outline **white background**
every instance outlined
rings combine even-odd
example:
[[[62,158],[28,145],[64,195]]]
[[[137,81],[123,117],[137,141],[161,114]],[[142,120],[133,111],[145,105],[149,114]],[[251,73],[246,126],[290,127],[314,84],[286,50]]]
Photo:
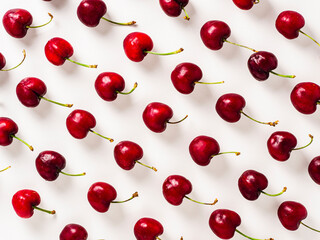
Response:
[[[155,218],[163,224],[165,231],[161,239],[178,239],[182,235],[186,239],[217,239],[208,226],[209,215],[217,208],[226,208],[236,211],[243,220],[238,229],[252,237],[296,240],[320,238],[318,234],[301,226],[298,231],[291,232],[282,227],[276,214],[278,206],[285,200],[299,201],[307,208],[309,215],[304,222],[315,227],[320,227],[319,186],[312,181],[307,172],[307,167],[312,158],[319,155],[320,132],[319,127],[319,111],[311,115],[303,115],[296,111],[289,100],[290,92],[297,83],[305,81],[319,82],[320,48],[304,35],[295,40],[288,40],[278,33],[274,25],[276,17],[282,10],[296,10],[305,17],[306,25],[303,30],[320,40],[319,21],[319,1],[263,0],[249,11],[243,11],[236,7],[231,0],[203,0],[191,1],[186,8],[191,18],[189,23],[182,17],[172,18],[165,15],[157,1],[133,0],[108,0],[106,17],[120,21],[137,21],[137,27],[116,26],[102,20],[97,28],[88,28],[77,19],[76,10],[80,0],[51,0],[53,2],[12,0],[1,2],[0,17],[10,8],[24,8],[32,13],[35,26],[48,21],[47,11],[55,15],[52,23],[40,29],[30,29],[26,37],[22,39],[14,39],[0,26],[0,50],[7,59],[7,67],[15,65],[21,58],[22,48],[27,50],[27,58],[24,64],[14,71],[0,74],[0,104],[1,116],[11,117],[19,126],[18,136],[24,139],[35,147],[34,153],[16,140],[8,147],[2,147],[0,152],[1,168],[12,165],[11,169],[0,174],[0,213],[1,239],[48,240],[58,239],[61,230],[67,223],[79,223],[87,229],[90,239],[134,239],[133,226],[138,219],[146,216]],[[67,132],[65,120],[71,110],[42,101],[37,108],[26,108],[16,99],[15,88],[21,79],[32,76],[40,78],[46,83],[48,90],[46,97],[66,103],[73,103],[74,107],[90,111],[97,119],[96,131],[116,139],[113,144],[90,133],[86,139],[76,140]],[[258,82],[251,76],[247,68],[247,60],[252,52],[227,44],[219,51],[211,51],[204,46],[199,35],[201,26],[208,20],[223,20],[230,26],[232,33],[229,40],[261,50],[271,51],[278,57],[279,67],[275,70],[280,73],[297,75],[296,79],[284,79],[272,75],[266,82]],[[277,128],[256,124],[243,116],[239,122],[232,124],[223,121],[217,114],[214,107],[218,97],[229,92],[240,93],[246,100],[245,112],[262,121],[281,120]],[[166,202],[161,191],[163,180],[171,174],[181,174],[193,183],[193,191],[189,196],[202,201],[213,201],[216,197],[220,200],[216,206],[201,206],[185,200],[182,205],[175,207]],[[141,31],[150,35],[154,43],[154,51],[168,52],[182,47],[186,50],[178,55],[163,57],[149,55],[140,63],[131,62],[124,54],[122,43],[127,34],[134,31]],[[254,169],[265,174],[269,180],[268,192],[277,193],[286,185],[289,190],[279,198],[262,197],[251,203],[242,197],[237,186],[238,177],[247,169]],[[223,85],[198,85],[191,95],[183,95],[176,91],[171,82],[170,75],[176,65],[187,61],[199,65],[204,73],[203,81],[226,81]],[[65,171],[75,173],[86,171],[87,175],[83,177],[69,177],[61,175],[55,182],[47,182],[40,177],[35,168],[35,159],[39,152],[50,149],[60,153],[68,159]],[[279,162],[271,158],[266,147],[267,138],[276,130],[291,131],[297,138],[299,147],[309,142],[309,132],[315,136],[314,142],[309,148],[294,152],[287,162]],[[170,105],[174,112],[173,120],[177,120],[189,113],[189,118],[179,125],[170,125],[163,134],[152,133],[142,122],[142,112],[146,105],[154,100]],[[130,90],[136,80],[140,84],[131,96],[119,96],[115,102],[105,102],[95,93],[94,82],[97,76],[104,71],[115,71],[126,79],[126,90]],[[137,190],[141,196],[125,204],[113,204],[107,213],[97,213],[89,204],[86,195],[90,185],[98,181],[104,181],[113,185],[118,193],[118,200],[129,198]],[[213,137],[220,143],[221,151],[241,151],[241,156],[227,155],[215,157],[208,167],[200,167],[193,162],[188,151],[189,143],[198,135],[207,135]],[[57,67],[48,62],[44,54],[44,46],[51,37],[63,37],[75,47],[73,59],[90,64],[99,64],[98,69],[89,69],[66,62],[63,66]],[[140,144],[144,151],[143,162],[158,168],[157,173],[137,165],[132,171],[124,171],[116,164],[113,155],[113,147],[121,140],[130,140]],[[21,219],[15,213],[11,204],[13,193],[26,188],[36,190],[42,196],[40,207],[57,210],[54,216],[39,212],[29,219]],[[233,239],[244,239],[237,233]]]

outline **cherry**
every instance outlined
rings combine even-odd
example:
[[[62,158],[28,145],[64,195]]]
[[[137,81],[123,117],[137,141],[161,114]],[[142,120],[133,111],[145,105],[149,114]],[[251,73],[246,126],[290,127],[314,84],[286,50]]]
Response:
[[[71,223],[73,224],[69,224],[64,227],[59,236],[59,240],[87,240],[88,236],[88,234],[85,228],[78,224]]]
[[[189,94],[194,90],[195,84],[217,84],[224,83],[224,81],[220,82],[213,82],[209,83],[205,82],[201,82],[198,80],[201,80],[202,76],[202,72],[200,68],[196,65],[192,63],[185,62],[176,66],[176,68],[172,71],[171,75],[171,79],[174,86],[179,92],[185,94]]]
[[[30,148],[29,149],[32,151],[34,150],[32,146],[27,143],[26,142],[15,135],[18,131],[18,127],[16,123],[12,120],[9,118],[4,117],[0,117],[0,145],[2,146],[6,146],[11,144],[14,138],[20,141]]]
[[[37,207],[40,203],[41,199],[40,200],[40,196],[36,191],[27,189],[23,189],[15,193],[12,198],[12,204],[15,211],[19,217],[24,218],[29,218],[33,215],[34,211],[34,209],[42,211],[51,214],[55,214],[55,210],[50,211],[48,210]]]
[[[136,223],[134,227],[134,234],[137,240],[153,240],[160,239],[158,236],[162,234],[163,234],[164,230],[162,224],[158,221],[152,218],[140,218]]]
[[[295,150],[299,150],[305,148],[311,144],[313,140],[313,135],[308,135],[311,139],[309,143],[303,147],[295,148],[297,144],[297,140],[295,136],[292,134],[288,132],[284,131],[277,131],[272,134],[269,138],[267,142],[268,151],[273,158],[279,161],[285,161],[289,159],[291,151]]]
[[[315,112],[318,104],[320,104],[320,89],[319,85],[316,84],[311,82],[304,82],[297,84],[294,88],[291,93],[291,101],[294,107],[300,112],[304,114],[311,114]]]
[[[167,53],[161,53],[153,52],[151,51],[153,47],[153,42],[151,38],[146,34],[141,32],[133,32],[129,34],[128,34],[124,40],[123,43],[124,50],[127,57],[131,60],[135,62],[139,62],[143,60],[144,58],[148,53],[156,55],[170,55],[179,53],[183,51],[182,47],[178,50],[173,52]]]
[[[122,201],[113,201],[117,198],[117,193],[115,189],[110,184],[103,182],[97,182],[93,184],[92,184],[88,191],[87,197],[90,204],[95,210],[102,213],[108,211],[109,208],[111,203],[123,203],[131,200],[136,197],[138,197],[138,193],[136,191],[132,196],[132,197],[126,200]]]
[[[313,228],[307,225],[302,222],[307,216],[307,211],[305,207],[301,204],[297,202],[291,201],[285,201],[279,206],[278,211],[278,217],[282,225],[287,229],[293,231],[298,229],[300,225],[301,224],[308,228],[317,232],[320,232],[320,231]]]
[[[38,26],[31,26],[31,25],[33,21],[32,15],[27,10],[21,9],[11,9],[6,12],[3,17],[2,21],[5,29],[10,36],[17,38],[23,38],[27,33],[28,29],[33,28],[37,28],[42,27],[48,24],[52,21],[53,17],[49,12],[48,15],[50,16],[50,20],[46,23]]]
[[[233,123],[239,121],[242,114],[252,120],[258,123],[272,126],[276,126],[277,125],[279,121],[271,122],[263,122],[256,120],[244,113],[243,108],[244,108],[246,104],[245,100],[241,95],[233,93],[229,93],[221,96],[218,100],[215,107],[218,114],[221,118],[228,122]]]
[[[229,239],[233,237],[235,232],[236,232],[245,237],[252,240],[260,240],[258,239],[252,238],[244,234],[237,229],[237,228],[241,223],[241,219],[239,215],[235,212],[227,209],[220,209],[213,211],[209,219],[209,225],[211,229],[219,238],[224,239]],[[264,239],[267,240],[273,240],[273,238],[268,238],[270,239]]]
[[[41,80],[37,78],[31,77],[27,77],[20,81],[16,88],[16,93],[18,98],[23,105],[27,107],[35,107],[39,105],[41,99],[43,99],[52,103],[54,103],[61,106],[67,107],[71,107],[74,105],[72,104],[64,104],[45,98],[44,95],[46,94],[47,90],[45,83]]]
[[[139,161],[143,156],[143,149],[137,144],[131,141],[121,141],[115,146],[114,151],[114,156],[117,163],[122,169],[127,170],[131,170],[135,165],[137,163],[141,165],[151,169],[155,171],[157,171],[157,169],[144,164]]]
[[[64,169],[66,165],[66,161],[64,157],[60,154],[58,152],[52,151],[42,151],[37,157],[35,162],[36,166],[36,168],[41,177],[48,181],[53,181],[57,179],[59,175],[59,173],[70,176],[81,176],[85,175],[85,173],[77,174],[71,174],[63,172],[62,169]]]
[[[181,204],[184,198],[197,203],[205,205],[213,205],[217,203],[218,201],[216,198],[213,203],[205,203],[194,200],[187,196],[186,195],[192,192],[192,185],[190,181],[184,177],[179,175],[172,175],[168,177],[167,177],[164,182],[162,187],[162,191],[165,198],[170,204],[177,206]]]
[[[218,143],[214,138],[202,135],[193,139],[189,146],[189,152],[194,162],[201,166],[207,166],[210,162],[213,157],[219,155],[229,153],[235,153],[237,156],[240,155],[240,152],[220,152],[220,148]]]
[[[69,42],[61,38],[57,37],[50,39],[45,46],[45,54],[48,60],[53,64],[57,66],[63,65],[65,61],[66,60],[67,60],[76,64],[82,66],[90,68],[97,68],[97,65],[89,65],[80,63],[70,59],[70,58],[73,54],[73,48]]]
[[[247,10],[251,9],[254,5],[255,4],[257,4],[261,1],[259,0],[233,0],[234,4],[238,7],[243,10]]]
[[[171,108],[167,105],[162,103],[157,102],[153,102],[149,104],[148,104],[143,113],[143,120],[146,125],[150,130],[155,132],[158,133],[165,131],[167,123],[172,124],[176,124],[181,122],[186,119],[189,116],[187,115],[182,119],[176,122],[172,122],[168,121],[173,117],[173,112]]]
[[[250,72],[255,79],[261,81],[268,79],[269,75],[269,73],[282,77],[291,78],[295,78],[295,75],[287,75],[279,74],[273,71],[277,67],[278,63],[277,59],[275,55],[269,52],[263,51],[259,51],[254,53],[249,57],[248,62],[248,67]]]
[[[77,109],[70,113],[66,120],[66,125],[69,132],[74,138],[81,139],[85,138],[87,136],[88,132],[91,132],[95,134],[112,142],[114,141],[113,139],[106,137],[92,130],[95,127],[96,123],[95,117],[90,113],[84,110]]]
[[[246,170],[240,177],[238,181],[238,186],[241,193],[243,197],[247,199],[252,201],[258,199],[261,193],[265,194],[265,195],[273,197],[278,196],[284,193],[287,189],[285,186],[282,191],[283,192],[281,192],[277,194],[271,194],[267,193],[263,190],[268,187],[268,181],[266,177],[261,173],[254,170]]]
[[[180,16],[180,15],[183,10],[185,14],[184,19],[189,21],[190,19],[185,9],[185,7],[189,2],[189,0],[159,0],[160,5],[162,9],[168,16],[172,17],[176,17]]]
[[[136,23],[137,22],[133,21],[126,23],[121,23],[115,22],[104,17],[102,17],[106,14],[107,10],[106,4],[101,0],[82,0],[77,9],[77,15],[80,21],[85,25],[89,27],[95,27],[100,23],[100,19],[102,19],[109,22],[120,25],[132,25]]]
[[[121,75],[118,74],[113,72],[105,72],[100,74],[97,78],[95,82],[95,88],[98,94],[103,100],[108,101],[112,101],[116,99],[117,98],[117,94],[120,94],[127,95],[133,92],[136,88],[138,84],[136,83],[135,82],[134,86],[131,91],[127,92],[121,92],[124,90],[125,86],[125,82]]]
[[[308,171],[310,176],[313,180],[315,183],[320,184],[320,156],[316,156],[318,157],[313,158],[308,167]]]
[[[206,47],[207,47],[212,50],[218,50],[222,48],[223,47],[223,43],[225,42],[238,46],[246,48],[252,51],[257,52],[254,49],[247,47],[243,45],[237,44],[227,40],[227,39],[231,34],[231,30],[227,24],[225,22],[216,20],[212,20],[205,23],[202,27],[200,31],[201,38]]]
[[[26,53],[24,49],[22,52],[23,52],[23,58],[21,62],[17,65],[11,68],[7,69],[2,69],[4,68],[6,64],[6,60],[4,56],[2,56],[4,55],[0,53],[0,71],[10,71],[20,66],[24,61],[26,57]]]

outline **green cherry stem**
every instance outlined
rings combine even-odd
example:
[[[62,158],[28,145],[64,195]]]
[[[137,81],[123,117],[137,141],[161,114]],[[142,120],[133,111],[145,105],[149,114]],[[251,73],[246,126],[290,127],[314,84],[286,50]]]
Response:
[[[302,225],[312,230],[320,233],[320,230],[318,230],[307,225],[302,222],[300,222]]]
[[[179,53],[183,51],[185,49],[181,48],[177,50],[172,52],[166,53],[159,53],[145,50],[144,52],[147,53],[157,55],[163,55],[161,56],[167,55],[171,55]]]
[[[313,138],[315,138],[310,134],[309,133],[310,141],[307,145],[306,145],[302,147],[291,149],[294,150],[299,150],[303,149],[307,147],[313,142]]]
[[[279,196],[283,194],[285,191],[286,193],[287,187],[284,187],[282,191],[280,193],[274,194],[270,194],[265,192],[261,190],[261,194],[262,193],[268,196],[273,197]]]
[[[98,65],[89,65],[77,62],[71,59],[67,58],[65,59],[67,60],[78,65],[83,66],[89,68],[97,68]]]
[[[149,166],[140,162],[141,161],[136,160],[135,162],[143,166],[153,170],[156,172],[157,172],[157,169],[154,167]]]
[[[10,166],[9,166],[4,169],[0,170],[0,172],[2,172],[12,167]]]
[[[255,119],[251,117],[245,113],[241,110],[240,113],[241,113],[245,116],[254,121],[258,123],[263,124],[269,125],[275,127],[279,122],[278,120],[274,122],[262,122]]]
[[[50,20],[46,23],[38,26],[26,26],[26,28],[38,28],[48,25],[53,19],[53,15],[50,13],[47,14],[50,16]]]
[[[223,81],[219,81],[221,82],[194,82],[197,84],[221,84],[225,82]]]
[[[62,171],[60,171],[60,173],[68,176],[83,176],[87,174],[85,172],[78,174],[72,174],[66,173]]]
[[[297,76],[293,75],[285,75],[277,73],[273,71],[269,71],[273,74],[281,77],[288,78],[294,78]]]
[[[31,206],[35,209],[38,210],[51,214],[55,214],[56,213],[55,210],[52,210],[52,211],[41,208],[36,206]]]
[[[102,17],[102,19],[111,23],[119,25],[126,26],[134,25],[136,22],[135,21],[131,21],[126,23],[121,23],[113,21],[104,17]]]
[[[10,71],[17,68],[18,67],[23,63],[26,57],[26,52],[23,48],[22,54],[23,52],[23,58],[21,62],[17,65],[14,67],[8,69],[4,69],[0,70],[1,71]]]
[[[174,122],[167,121],[168,124],[177,124],[185,120],[188,116],[187,114],[184,118],[178,121]]]
[[[257,4],[261,1],[259,0],[255,0],[254,3],[255,4]]]
[[[232,42],[226,39],[223,39],[223,41],[234,45],[237,46],[245,48],[250,50],[254,52],[259,52],[254,49],[243,45],[242,45]]]
[[[320,46],[320,43],[317,41],[315,39],[304,32],[300,30],[299,31],[299,32],[308,37],[313,41],[319,46]]]
[[[35,150],[34,149],[33,147],[23,140],[18,137],[14,135],[12,135],[10,136],[22,142],[23,143],[27,146],[28,146],[31,151]]]
[[[185,198],[193,202],[204,205],[215,205],[218,201],[218,199],[216,198],[213,203],[208,203],[200,202],[190,198],[191,197],[185,196],[184,195]]]
[[[125,92],[115,91],[119,94],[126,95],[130,94],[137,88],[138,84],[136,81],[132,89],[128,92]]]
[[[236,155],[237,156],[241,155],[240,154],[240,152],[235,152],[232,151],[228,152],[221,152],[217,154],[213,155],[210,156],[212,157],[224,154],[228,154],[232,153]]]
[[[111,142],[115,141],[114,140],[114,139],[106,137],[90,129],[89,131],[101,137],[110,141]]]
[[[263,239],[258,239],[250,237],[241,232],[237,229],[235,229],[236,232],[245,237],[252,240],[273,240],[273,238]]]
[[[64,104],[51,100],[46,98],[42,96],[40,96],[38,97],[49,102],[62,106],[71,108],[73,105],[74,104]]]
[[[138,192],[135,192],[132,196],[132,197],[126,200],[122,201],[111,201],[111,203],[124,203],[129,201],[133,199],[134,198],[138,197]]]
[[[184,19],[188,21],[190,20],[190,18],[184,7],[180,8],[183,10],[184,14],[185,14]]]

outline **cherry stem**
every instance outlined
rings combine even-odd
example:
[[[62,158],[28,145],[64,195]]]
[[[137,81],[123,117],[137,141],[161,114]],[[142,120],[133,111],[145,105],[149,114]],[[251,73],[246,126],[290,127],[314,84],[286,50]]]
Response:
[[[78,174],[72,174],[66,173],[62,171],[59,172],[61,173],[68,176],[83,176],[87,174],[85,172]]]
[[[319,46],[320,46],[319,42],[315,40],[315,39],[304,32],[300,30],[299,31],[299,32],[310,38],[312,40]]]
[[[190,18],[184,7],[180,8],[183,10],[185,14],[184,19],[188,21],[190,20]]]
[[[118,93],[123,95],[127,95],[130,94],[137,88],[138,84],[136,81],[132,89],[128,92],[124,92],[116,91]]]
[[[309,135],[310,139],[310,142],[306,145],[302,147],[291,149],[294,150],[300,150],[305,148],[309,146],[313,141],[313,137],[310,133]]]
[[[26,57],[26,52],[23,48],[22,54],[23,52],[23,58],[21,62],[17,65],[14,67],[8,69],[4,69],[0,70],[1,71],[10,71],[20,66],[24,61]]]
[[[217,154],[213,155],[210,156],[213,157],[219,155],[233,153],[237,155],[235,156],[239,156],[240,154],[240,152],[235,152],[232,151],[228,152],[221,152]]]
[[[261,190],[260,189],[261,193],[262,193],[268,196],[273,197],[279,196],[283,194],[285,191],[286,193],[287,187],[284,187],[282,191],[280,193],[274,194],[270,194],[265,192]]]
[[[129,201],[133,199],[134,198],[138,197],[138,192],[135,192],[132,196],[132,197],[126,200],[122,201],[111,201],[111,203],[124,203]]]
[[[27,146],[28,146],[31,151],[35,150],[34,149],[33,147],[23,140],[18,137],[14,135],[12,135],[10,136],[22,142],[23,143]]]
[[[0,172],[2,172],[12,167],[10,166],[9,166],[4,169],[0,170]]]
[[[184,118],[178,121],[174,122],[167,121],[167,123],[172,124],[176,124],[181,122],[185,120],[188,116],[187,114]]]
[[[177,50],[172,52],[166,53],[159,53],[145,50],[144,53],[148,53],[156,55],[171,55],[179,53],[183,51],[185,49],[181,48]]]
[[[53,19],[53,15],[50,13],[47,14],[50,16],[50,20],[46,23],[38,26],[26,26],[26,28],[38,28],[48,25]]]
[[[226,39],[223,39],[223,41],[234,45],[248,49],[254,52],[259,52],[254,49],[243,45],[242,45],[232,42]]]
[[[254,3],[255,4],[257,4],[261,1],[259,0],[255,0]]]
[[[156,173],[157,171],[158,170],[154,167],[149,166],[145,164],[144,164],[137,160],[138,161],[134,161],[137,163],[143,166],[151,169],[155,171]]]
[[[216,198],[213,203],[206,203],[200,202],[190,198],[191,197],[185,196],[183,196],[189,200],[199,204],[206,205],[215,205],[218,201],[218,199]]]
[[[273,71],[269,71],[273,74],[281,77],[288,78],[294,78],[297,76],[293,75],[285,75],[277,73]]]
[[[128,26],[133,25],[137,22],[134,21],[132,21],[125,23],[121,23],[113,21],[104,17],[102,17],[102,19],[111,23],[119,25],[123,25]]]
[[[64,104],[51,100],[46,98],[42,96],[39,96],[39,98],[43,99],[49,102],[62,106],[71,108],[73,105],[74,104]]]
[[[221,84],[225,82],[223,81],[219,81],[221,82],[208,82],[210,83],[206,82],[194,82],[197,84]]]
[[[279,122],[278,120],[274,122],[262,122],[255,119],[251,117],[245,113],[241,110],[240,113],[241,113],[245,116],[254,121],[258,123],[263,124],[269,125],[275,127]]]
[[[236,232],[245,237],[252,240],[262,240],[262,239],[259,239],[253,238],[248,236],[241,232],[237,229],[235,229]],[[273,240],[273,238],[269,238],[267,239],[263,239],[263,240]]]
[[[41,208],[36,206],[31,206],[35,209],[38,210],[51,214],[55,214],[56,213],[55,210],[52,210],[52,211]]]
[[[115,141],[114,140],[114,139],[106,137],[90,129],[89,131],[101,137],[110,141],[111,142]]]
[[[89,68],[97,68],[98,65],[89,65],[77,62],[71,59],[67,58],[65,59],[67,60],[78,65],[83,66]]]
[[[320,231],[307,225],[302,222],[300,222],[302,225],[314,231],[319,232],[320,232]]]

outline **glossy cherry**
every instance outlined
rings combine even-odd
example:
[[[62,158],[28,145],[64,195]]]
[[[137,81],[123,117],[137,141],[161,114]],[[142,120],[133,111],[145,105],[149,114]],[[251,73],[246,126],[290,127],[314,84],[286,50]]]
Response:
[[[195,84],[217,84],[224,83],[224,81],[220,82],[213,82],[209,83],[205,82],[199,82],[202,78],[202,73],[201,69],[197,65],[192,63],[185,62],[176,66],[174,70],[172,71],[171,75],[171,79],[174,86],[180,93],[186,94],[190,94],[194,90]]]
[[[181,122],[186,119],[189,116],[187,115],[182,119],[176,122],[172,122],[168,121],[173,117],[173,112],[171,108],[167,105],[162,103],[157,102],[153,102],[149,104],[148,104],[143,113],[143,120],[147,127],[152,131],[158,133],[165,131],[167,123],[172,124],[176,124]]]
[[[57,37],[50,39],[45,46],[45,54],[48,60],[48,61],[57,66],[63,65],[66,60],[67,60],[76,64],[82,66],[90,68],[97,68],[97,65],[89,65],[80,63],[70,59],[70,58],[73,54],[74,51],[72,46],[69,42],[64,39]]]
[[[220,152],[220,147],[218,143],[214,138],[207,136],[202,135],[197,137],[192,140],[189,146],[189,152],[194,162],[201,166],[207,166],[210,162],[213,157],[219,155],[229,153],[233,153],[237,155],[237,156],[240,155],[240,152]]]
[[[186,6],[189,2],[189,0],[159,0],[160,5],[162,9],[168,16],[172,17],[176,17],[180,16],[180,15],[183,10],[185,14],[184,19],[186,20],[190,20],[190,18],[187,13],[185,9]]]
[[[81,139],[85,138],[87,136],[88,132],[91,132],[95,134],[112,142],[114,141],[113,139],[106,137],[92,130],[96,125],[96,121],[94,116],[90,113],[84,110],[76,109],[69,114],[66,120],[66,125],[69,132],[74,138]]]
[[[258,199],[261,193],[265,194],[265,195],[273,197],[278,196],[284,193],[287,189],[285,186],[282,191],[283,192],[281,192],[277,194],[271,194],[267,193],[263,190],[268,187],[268,181],[266,177],[266,176],[261,173],[254,170],[247,170],[242,174],[238,180],[238,186],[241,193],[243,197],[247,199],[252,201]]]
[[[227,209],[219,209],[212,212],[212,213],[209,219],[209,225],[211,229],[214,233],[217,236],[222,239],[229,239],[233,237],[235,232],[236,232],[245,237],[252,240],[258,240],[260,239],[253,238],[246,235],[239,231],[237,228],[241,223],[241,219],[239,215],[235,212]],[[264,240],[274,240],[271,238],[267,239]]]
[[[88,236],[88,234],[85,228],[78,224],[71,223],[71,224],[66,225],[61,232],[59,236],[59,240],[87,240]]]
[[[310,176],[313,180],[316,183],[320,185],[320,156],[316,156],[318,157],[313,158],[308,167],[308,171]]]
[[[157,169],[144,164],[139,161],[143,156],[143,150],[138,144],[131,141],[121,141],[115,146],[114,151],[114,157],[117,163],[122,169],[127,170],[131,170],[135,165],[137,163],[141,165],[151,169],[155,171],[157,171]]]
[[[52,21],[53,17],[49,12],[48,15],[50,16],[50,20],[46,23],[38,26],[31,26],[31,25],[33,21],[32,15],[27,10],[23,9],[11,9],[6,12],[3,17],[2,21],[5,29],[10,36],[17,38],[23,38],[27,33],[28,29],[33,28],[37,28],[42,27],[48,24]]]
[[[287,75],[279,74],[273,71],[273,70],[277,68],[278,64],[278,63],[277,59],[275,55],[269,52],[263,51],[259,51],[254,53],[249,57],[248,62],[247,64],[250,72],[255,79],[259,81],[263,81],[269,78],[269,73],[282,77],[291,78],[295,78],[295,75]]]
[[[55,214],[54,210],[51,211],[47,210],[37,207],[40,203],[41,199],[40,200],[40,196],[36,191],[27,189],[23,189],[15,193],[12,198],[12,204],[15,211],[19,217],[24,218],[30,218],[34,213],[34,209],[42,211],[51,214]]]
[[[139,62],[143,60],[144,58],[148,53],[156,55],[170,55],[182,52],[184,50],[181,48],[176,51],[168,53],[161,53],[153,52],[151,51],[153,47],[153,42],[151,38],[146,34],[141,32],[133,32],[129,34],[128,34],[124,40],[123,43],[124,50],[127,57],[131,60],[135,62]]]
[[[138,220],[134,226],[134,234],[137,240],[154,240],[159,239],[159,235],[163,234],[164,230],[162,224],[158,221],[152,218],[146,218],[146,217]]]
[[[67,107],[71,107],[74,105],[72,104],[63,104],[49,99],[44,97],[47,91],[47,87],[43,81],[37,78],[32,77],[28,77],[26,78],[25,78],[19,82],[16,88],[16,93],[19,100],[24,106],[29,107],[35,107],[39,105],[41,99],[43,99],[52,103],[54,103],[61,106]]]
[[[4,68],[6,64],[6,60],[2,53],[0,53],[0,71],[10,71],[20,66],[24,61],[26,57],[26,53],[24,49],[22,52],[23,52],[23,58],[21,62],[17,65],[11,68],[7,69],[2,69]]]
[[[164,182],[162,186],[162,191],[165,198],[170,204],[177,206],[181,204],[184,198],[197,203],[205,205],[213,205],[217,203],[218,202],[217,198],[213,203],[205,203],[194,200],[187,196],[187,195],[191,193],[192,189],[192,185],[190,181],[184,177],[179,175],[172,175],[168,177],[167,177]]]
[[[132,196],[132,197],[126,200],[122,201],[113,201],[117,198],[117,193],[115,189],[110,184],[103,182],[97,182],[93,184],[92,184],[88,191],[87,196],[89,202],[92,207],[97,211],[102,213],[108,211],[109,208],[111,203],[123,203],[131,200],[136,197],[138,197],[138,193],[136,191]]]
[[[121,92],[124,90],[125,86],[125,82],[122,76],[116,73],[112,72],[105,72],[100,74],[99,75],[95,82],[95,88],[98,94],[103,100],[108,101],[114,101],[117,97],[118,93],[119,94],[127,95],[133,92],[136,88],[138,84],[136,82],[130,92]]]
[[[297,84],[292,91],[290,96],[292,104],[298,111],[304,114],[311,114],[315,112],[317,108],[318,107],[316,106],[320,104],[320,86],[314,83],[310,82],[304,82]]]
[[[234,4],[238,7],[243,10],[247,10],[251,9],[254,5],[259,3],[261,1],[259,0],[233,0]]]
[[[14,138],[20,141],[30,148],[30,150],[33,151],[33,147],[15,135],[18,131],[18,127],[16,123],[11,119],[6,117],[0,117],[0,145],[2,146],[6,146],[11,144]]]
[[[308,135],[311,139],[309,143],[305,146],[297,148],[295,148],[297,144],[297,140],[295,136],[292,134],[288,132],[284,131],[277,131],[272,134],[269,138],[267,142],[268,151],[273,158],[279,161],[285,161],[289,159],[292,150],[299,150],[305,148],[311,144],[313,140],[313,135]]]
[[[243,108],[244,108],[246,104],[245,100],[241,95],[233,93],[229,93],[223,95],[218,99],[215,107],[218,114],[222,119],[228,122],[233,123],[239,121],[241,117],[241,114],[245,115],[245,116],[254,121],[261,124],[267,124],[265,125],[275,126],[277,125],[279,121],[271,122],[262,122],[252,118],[245,113],[244,114]]]

